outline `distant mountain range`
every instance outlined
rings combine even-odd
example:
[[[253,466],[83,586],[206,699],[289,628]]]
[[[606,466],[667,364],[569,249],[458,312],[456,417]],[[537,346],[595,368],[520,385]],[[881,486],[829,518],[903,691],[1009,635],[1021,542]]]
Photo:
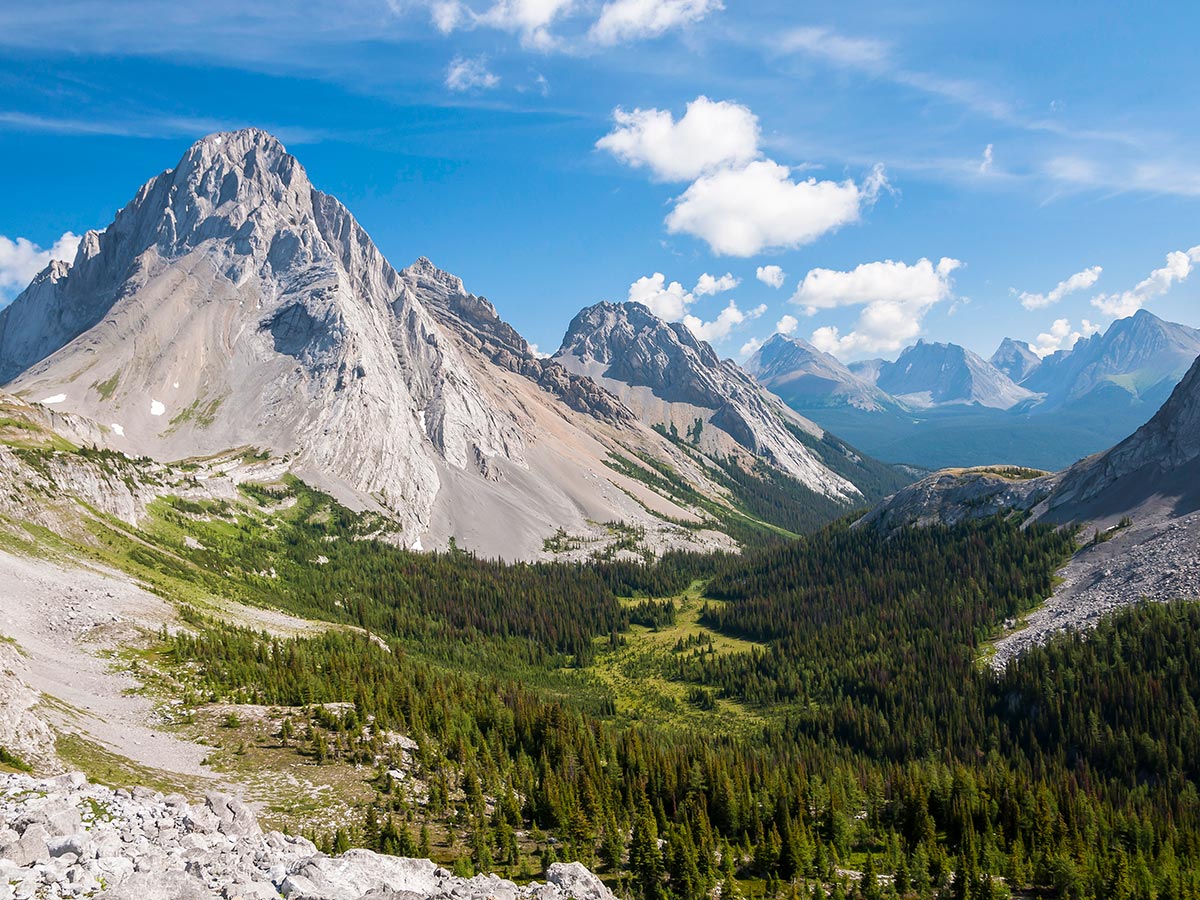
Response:
[[[775,334],[747,363],[747,369],[793,408],[880,459],[934,468],[1006,462],[1054,471],[1113,444],[1152,417],[1200,353],[1200,330],[1162,320],[1144,309],[1131,317],[1114,322],[1105,333],[1079,340],[1073,348],[1040,359],[1026,343],[1006,337],[989,361],[957,345],[920,342],[906,349],[896,361],[870,360],[846,366],[803,341]]]
[[[53,262],[0,316],[0,384],[18,399],[88,420],[93,444],[158,461],[205,460],[250,447],[343,501],[388,516],[404,546],[435,549],[451,542],[490,555],[527,558],[548,554],[547,539],[563,532],[579,538],[571,545],[600,550],[619,522],[645,530],[651,547],[725,548],[754,534],[817,524],[881,497],[905,481],[895,470],[868,459],[792,410],[680,325],[667,325],[641,306],[601,304],[579,314],[555,359],[542,359],[487,301],[423,257],[405,269],[394,269],[340,201],[314,188],[301,164],[266,132],[250,129],[204,137],[175,166],[148,181],[102,232],[87,232],[72,263]]]

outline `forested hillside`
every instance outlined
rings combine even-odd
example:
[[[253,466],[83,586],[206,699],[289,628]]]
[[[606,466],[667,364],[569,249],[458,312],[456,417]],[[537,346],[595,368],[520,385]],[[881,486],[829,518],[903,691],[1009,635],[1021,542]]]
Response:
[[[1087,640],[1067,638],[1032,653],[997,678],[982,662],[989,638],[1049,593],[1054,572],[1074,547],[1072,535],[998,519],[884,536],[839,525],[735,558],[671,554],[659,563],[503,565],[464,554],[418,555],[370,539],[371,522],[294,483],[222,509],[167,505],[140,535],[134,565],[164,590],[213,592],[355,627],[295,638],[269,637],[189,613],[191,630],[162,638],[185,705],[257,704],[277,710],[270,746],[319,766],[365,765],[377,776],[351,827],[313,835],[331,849],[358,843],[397,853],[426,852],[461,870],[494,869],[527,878],[557,859],[582,859],[646,900],[697,900],[718,884],[729,895],[988,897],[1010,893],[1070,897],[1194,898],[1200,890],[1200,799],[1196,790],[1200,687],[1200,611],[1189,605],[1140,609],[1115,619]],[[628,683],[617,678],[626,663],[639,676]],[[110,533],[114,555],[126,537]]]

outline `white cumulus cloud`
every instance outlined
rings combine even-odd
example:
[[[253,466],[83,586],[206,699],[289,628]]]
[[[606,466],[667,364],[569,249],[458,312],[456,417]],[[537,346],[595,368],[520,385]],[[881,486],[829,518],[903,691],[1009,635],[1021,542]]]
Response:
[[[1186,251],[1172,251],[1167,255],[1166,265],[1153,271],[1132,289],[1117,294],[1101,294],[1092,299],[1092,305],[1106,315],[1118,318],[1128,317],[1142,308],[1152,299],[1168,292],[1174,284],[1186,280],[1196,263],[1200,263],[1200,244]]]
[[[21,291],[53,260],[73,261],[81,238],[68,230],[50,248],[44,249],[25,238],[19,237],[14,240],[0,235],[0,291]]]
[[[685,315],[682,322],[698,339],[711,343],[718,343],[727,338],[735,326],[759,317],[765,313],[767,308],[765,304],[748,311],[741,310],[733,299],[729,303],[713,321],[705,322],[693,315]]]
[[[791,300],[802,306],[808,315],[840,307],[863,306],[853,330],[843,335],[836,326],[824,326],[813,331],[811,342],[823,351],[836,354],[878,353],[899,350],[920,333],[923,318],[935,304],[953,295],[952,273],[962,265],[959,260],[944,257],[936,264],[923,257],[912,265],[890,260],[862,264],[849,271],[816,269],[809,271]]]
[[[790,314],[784,314],[779,320],[776,325],[776,332],[783,335],[791,335],[796,331],[799,325],[798,319]]]
[[[613,154],[617,159],[634,168],[648,168],[656,179],[667,181],[687,181],[720,167],[743,164],[757,157],[760,130],[757,117],[746,106],[726,101],[713,101],[702,95],[687,104],[684,115],[676,120],[670,111],[655,109],[614,110],[615,128],[597,142],[596,146]]]
[[[613,0],[604,5],[598,18],[589,31],[589,37],[601,45],[612,45],[623,41],[657,37],[669,30],[699,21],[711,13],[724,8],[720,0]]]
[[[629,286],[628,301],[644,304],[655,315],[667,321],[681,321],[695,299],[693,294],[685,290],[680,282],[674,281],[667,284],[663,273],[657,272],[652,275],[639,278]]]
[[[1070,350],[1079,339],[1088,337],[1099,332],[1101,328],[1086,319],[1082,320],[1081,327],[1077,330],[1072,328],[1068,319],[1062,318],[1054,321],[1049,330],[1038,335],[1035,341],[1031,345],[1032,351],[1040,357],[1045,357],[1059,350]]]
[[[739,359],[744,360],[755,353],[761,347],[763,342],[757,338],[749,338],[740,348],[737,355]]]
[[[1101,266],[1093,266],[1074,274],[1057,284],[1052,290],[1044,294],[1040,293],[1020,292],[1018,299],[1025,308],[1031,310],[1042,308],[1059,302],[1062,298],[1071,293],[1092,287],[1098,280],[1103,270]]]
[[[681,195],[666,220],[667,229],[671,234],[686,233],[704,240],[716,254],[746,257],[774,248],[794,248],[811,242],[828,232],[859,220],[861,207],[874,200],[875,192],[850,180],[838,182],[809,179],[793,182],[789,168],[770,160],[758,160],[739,168],[724,169],[700,177]]]
[[[654,178],[664,181],[691,181],[665,220],[668,233],[692,235],[708,243],[714,254],[747,257],[765,250],[793,248],[812,242],[823,234],[860,219],[862,209],[874,203],[882,192],[894,192],[882,165],[876,165],[859,184],[850,179],[843,181],[793,180],[790,168],[763,156],[759,147],[760,133],[758,119],[748,107],[727,101],[714,101],[702,95],[687,105],[684,115],[677,121],[670,111],[655,109],[614,110],[615,128],[595,144],[632,168],[648,168]]]
[[[781,288],[785,282],[786,274],[779,265],[767,265],[765,266],[760,266],[756,268],[756,278],[761,282],[775,289]]]
[[[734,289],[740,284],[740,280],[728,272],[722,276],[718,277],[705,273],[700,276],[694,289],[694,293],[699,296],[713,295]]]
[[[735,327],[763,315],[767,308],[764,304],[749,310],[742,310],[732,298],[713,321],[706,321],[688,311],[700,296],[716,294],[736,287],[739,282],[730,272],[718,279],[707,273],[700,276],[694,289],[688,292],[679,281],[668,281],[662,272],[639,278],[629,286],[628,301],[642,303],[656,316],[670,322],[682,322],[697,338],[713,343],[725,340]]]
[[[501,79],[487,68],[486,59],[482,57],[473,58],[455,57],[449,65],[445,79],[445,84],[449,89],[461,92],[476,89],[490,89],[499,85]]]

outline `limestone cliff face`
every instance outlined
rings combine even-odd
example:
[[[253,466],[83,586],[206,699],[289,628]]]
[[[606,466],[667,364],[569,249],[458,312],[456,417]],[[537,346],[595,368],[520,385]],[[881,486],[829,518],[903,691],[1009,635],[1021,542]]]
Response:
[[[664,322],[639,303],[616,304],[604,302],[585,309],[574,318],[554,359],[573,372],[590,377],[618,396],[648,424],[671,428],[684,435],[702,421],[697,445],[713,455],[724,456],[739,448],[788,473],[817,493],[850,502],[862,498],[859,489],[827,466],[795,432],[806,434],[818,442],[825,432],[787,407],[731,361],[720,359],[709,345],[697,339],[684,324]]]
[[[442,323],[496,366],[524,376],[577,411],[616,425],[633,422],[636,417],[615,395],[596,384],[592,379],[574,374],[557,361],[538,356],[523,336],[500,318],[494,306],[485,298],[469,293],[460,279],[437,268],[423,256],[401,273],[408,286]]]

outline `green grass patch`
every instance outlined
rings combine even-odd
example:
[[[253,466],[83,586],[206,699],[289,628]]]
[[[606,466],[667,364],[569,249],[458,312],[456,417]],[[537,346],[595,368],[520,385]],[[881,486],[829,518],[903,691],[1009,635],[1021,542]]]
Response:
[[[120,375],[119,369],[109,378],[103,381],[94,382],[92,386],[97,392],[102,400],[108,401],[115,391],[119,381]]]
[[[14,771],[27,773],[32,771],[31,765],[21,758],[4,747],[0,745],[0,767],[8,771]]]

